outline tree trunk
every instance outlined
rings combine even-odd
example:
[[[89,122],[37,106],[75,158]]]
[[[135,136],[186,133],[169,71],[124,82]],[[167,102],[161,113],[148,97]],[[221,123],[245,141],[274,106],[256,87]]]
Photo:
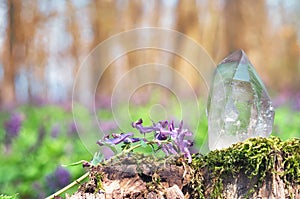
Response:
[[[8,21],[6,33],[5,47],[6,49],[2,51],[2,55],[4,74],[3,82],[1,86],[1,97],[0,101],[2,106],[5,107],[10,107],[14,103],[16,99],[15,94],[15,69],[14,50],[15,34],[16,12],[20,11],[16,9],[18,8],[18,7],[14,1],[10,0],[8,0],[7,3],[8,12],[7,13],[7,17]]]
[[[171,158],[159,160],[152,157],[151,158],[136,154],[113,160],[108,164],[95,166],[90,168],[89,181],[80,186],[77,193],[66,197],[71,199],[82,198],[163,198],[254,198],[300,198],[300,175],[299,171],[300,149],[300,139],[295,139],[283,142],[276,138],[267,139],[263,138],[256,138],[234,145],[228,149],[213,151],[204,156],[200,155],[193,157],[192,163],[188,165],[180,158]]]

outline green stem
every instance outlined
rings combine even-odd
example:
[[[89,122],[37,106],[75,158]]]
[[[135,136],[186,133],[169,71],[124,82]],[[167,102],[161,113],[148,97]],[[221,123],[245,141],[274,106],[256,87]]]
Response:
[[[137,144],[137,145],[130,147],[132,148],[127,149],[116,155],[107,160],[108,161],[103,162],[104,164],[109,163],[107,162],[123,156],[124,155],[132,151],[137,148],[141,147],[143,145],[141,144]],[[169,143],[169,141],[167,140],[155,140],[151,141],[145,143],[148,145],[160,143]]]
[[[89,172],[86,173],[80,177],[79,178],[68,185],[55,193],[47,197],[46,199],[52,199],[56,197],[54,196],[58,196],[63,193],[77,184],[78,184],[83,180],[89,175]]]

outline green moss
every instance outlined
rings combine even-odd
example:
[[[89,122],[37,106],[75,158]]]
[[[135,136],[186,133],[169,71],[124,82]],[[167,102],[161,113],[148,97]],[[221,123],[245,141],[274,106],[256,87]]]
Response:
[[[95,176],[96,183],[97,187],[96,185],[96,191],[94,192],[98,193],[100,191],[105,191],[103,187],[102,181],[103,179],[103,173],[97,173]]]
[[[300,139],[296,138],[290,139],[286,141],[282,141],[276,137],[272,137],[270,138],[252,138],[240,143],[233,145],[229,148],[221,150],[215,150],[204,156],[194,156],[191,166],[193,168],[194,176],[192,183],[197,192],[195,196],[199,198],[204,198],[204,193],[205,189],[203,171],[207,169],[210,176],[210,181],[212,188],[210,195],[211,198],[217,198],[221,197],[223,190],[223,179],[229,176],[235,177],[242,172],[246,174],[251,179],[255,178],[256,180],[254,185],[248,192],[249,197],[255,190],[255,189],[260,187],[268,174],[276,173],[281,177],[287,185],[296,183],[300,183]],[[278,164],[281,169],[278,169]]]

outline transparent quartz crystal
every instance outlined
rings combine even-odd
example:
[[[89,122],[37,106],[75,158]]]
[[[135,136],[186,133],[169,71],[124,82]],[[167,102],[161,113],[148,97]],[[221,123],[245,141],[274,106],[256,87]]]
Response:
[[[234,143],[253,137],[267,137],[271,134],[274,118],[274,111],[271,100],[263,83],[252,65],[243,51],[240,50],[233,53],[227,57],[217,66],[210,89],[207,109],[208,119],[208,124],[209,146],[210,150],[221,149],[229,146]]]

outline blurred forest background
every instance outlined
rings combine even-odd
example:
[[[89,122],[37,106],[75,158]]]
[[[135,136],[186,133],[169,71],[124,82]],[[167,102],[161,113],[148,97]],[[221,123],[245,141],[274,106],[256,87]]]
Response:
[[[1,84],[0,97],[1,108],[8,107],[17,102],[24,103],[35,101],[61,102],[70,101],[74,77],[80,65],[89,52],[101,42],[117,33],[135,28],[148,27],[159,27],[173,29],[183,33],[190,37],[203,46],[216,63],[220,61],[231,52],[240,48],[244,50],[271,92],[271,96],[279,96],[278,103],[299,95],[300,79],[300,49],[299,45],[300,29],[300,2],[296,0],[261,0],[253,2],[252,0],[215,0],[211,1],[205,0],[178,1],[174,0],[148,1],[133,0],[129,1],[117,0],[70,0],[66,1],[54,0],[48,1],[32,0],[28,1],[8,0],[1,0],[0,5],[0,51],[1,55],[0,64],[0,80]],[[110,66],[101,79],[99,85],[105,85],[101,90],[102,95],[110,95],[112,88],[119,76],[138,64],[156,61],[157,63],[164,62],[157,57],[161,52],[153,50],[145,50],[128,53]],[[168,63],[186,77],[195,88],[192,71],[184,70],[187,63],[174,56]],[[91,68],[88,76],[84,77],[82,89],[88,89],[90,79],[96,78]]]
[[[76,124],[71,107],[73,83],[82,62],[99,43],[118,33],[136,28],[151,27],[159,27],[178,31],[190,37],[202,46],[215,63],[219,63],[222,59],[237,49],[243,49],[265,83],[276,107],[276,113],[273,131],[273,135],[286,139],[293,137],[300,137],[300,30],[300,1],[294,0],[159,0],[22,0],[0,0],[0,149],[0,193],[11,194],[18,193],[19,198],[44,198],[65,186],[86,172],[80,167],[64,167],[60,165],[85,160],[91,160],[93,156],[87,149],[87,144],[99,151],[96,141],[104,135],[99,134],[99,125],[89,109],[80,106],[76,111],[81,122]],[[150,63],[164,64],[172,67],[187,79],[195,91],[199,95],[199,78],[188,62],[173,54],[155,49],[145,49],[130,52],[120,57],[109,66],[99,81],[95,68],[91,67],[81,76],[79,93],[84,99],[89,97],[86,92],[93,89],[91,82],[99,82],[95,98],[98,105],[95,110],[97,119],[101,120],[101,131],[107,133],[119,133],[121,124],[116,125],[116,117],[125,118],[123,125],[132,130],[129,122],[122,113],[114,115],[109,108],[111,95],[114,87],[125,73],[138,65]],[[204,143],[207,135],[207,120],[204,114],[199,116],[193,104],[186,103],[189,117],[183,117],[184,124],[199,126],[197,130],[193,129],[195,145],[200,146]],[[119,109],[135,120],[141,118],[145,119],[145,125],[151,124],[149,117],[150,102],[140,106],[122,107]],[[179,41],[175,45],[196,57],[200,57],[183,42]],[[164,96],[160,95],[167,103],[165,110],[172,109],[175,103]],[[181,115],[180,106],[176,106],[171,115]],[[108,50],[104,56],[114,56],[116,52]],[[161,74],[173,79],[172,83],[182,85],[169,76],[174,74]],[[136,41],[132,40],[127,42],[135,42],[147,36],[141,34]],[[155,114],[159,115],[162,110],[159,106]],[[84,142],[83,137],[89,138],[90,134],[92,139]],[[116,43],[116,50],[123,47]],[[198,107],[204,113],[206,107]],[[82,138],[79,132],[84,132]],[[75,192],[76,186],[70,193]]]

